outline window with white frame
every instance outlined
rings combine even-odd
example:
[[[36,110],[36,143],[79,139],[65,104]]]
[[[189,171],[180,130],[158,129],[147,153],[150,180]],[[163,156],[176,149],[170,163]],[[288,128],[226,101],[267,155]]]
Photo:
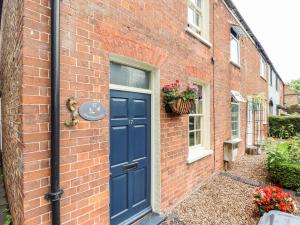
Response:
[[[197,85],[199,90],[198,95],[198,99],[195,100],[195,103],[191,112],[189,115],[189,147],[202,147],[203,145],[203,125],[204,121],[203,102],[203,94],[202,86],[198,85]]]
[[[208,40],[209,36],[209,28],[208,30],[209,24],[209,0],[188,0],[188,30],[195,33],[200,36],[207,40]]]
[[[265,60],[261,55],[260,60],[260,76],[265,79],[266,79],[266,72],[267,68],[266,70],[267,65]]]
[[[279,87],[279,80],[276,74],[275,81],[276,91],[278,91]]]
[[[231,137],[232,139],[236,139],[240,138],[240,103],[238,102],[233,98],[231,100]]]
[[[231,32],[230,47],[230,58],[231,62],[232,62],[237,65],[240,65],[240,38],[238,34],[231,28]]]
[[[213,154],[213,150],[211,150],[210,139],[210,96],[210,90],[209,85],[201,84],[201,85],[197,82],[193,84],[198,85],[198,97],[195,101],[195,103],[189,116],[188,135],[188,142],[189,146],[187,162],[192,163],[200,159],[209,155]]]

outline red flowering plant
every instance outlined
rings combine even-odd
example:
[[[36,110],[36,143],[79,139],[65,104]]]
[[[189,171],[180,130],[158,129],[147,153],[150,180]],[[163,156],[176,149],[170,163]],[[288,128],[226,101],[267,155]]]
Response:
[[[291,197],[290,193],[286,193],[281,189],[275,186],[271,186],[267,187],[260,187],[255,190],[254,197],[254,201],[258,207],[260,214],[263,215],[263,213],[268,212],[272,210],[278,210],[284,212],[291,213],[295,211],[296,209],[295,203]]]
[[[176,80],[176,81],[170,84],[163,86],[162,91],[164,99],[164,105],[167,112],[171,112],[170,104],[174,103],[175,101],[180,99],[184,101],[196,100],[198,93],[198,88],[196,85],[192,84],[188,84],[185,90],[183,91],[181,91],[181,85],[179,80]]]

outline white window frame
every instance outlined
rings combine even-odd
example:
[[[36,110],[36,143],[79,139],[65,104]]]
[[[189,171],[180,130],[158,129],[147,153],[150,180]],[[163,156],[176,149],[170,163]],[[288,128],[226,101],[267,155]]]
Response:
[[[261,55],[260,57],[260,77],[261,77],[266,80],[266,76],[267,64],[265,60]]]
[[[195,100],[195,107],[197,110],[197,106],[201,101],[202,107],[202,113],[192,113],[188,115],[190,120],[191,117],[194,117],[195,120],[194,120],[196,124],[196,119],[197,117],[200,118],[200,128],[195,128],[192,130],[188,130],[190,136],[190,133],[194,133],[194,138],[195,143],[197,139],[196,137],[196,133],[200,131],[200,144],[195,144],[192,146],[190,146],[190,137],[189,140],[189,148],[202,148],[203,146],[203,131],[204,123],[203,125],[204,120],[203,107],[203,99],[199,100]]]
[[[209,24],[210,26],[209,17],[209,0],[201,0],[201,7],[197,6],[194,2],[193,0],[187,0],[188,7],[187,14],[187,21],[188,27],[187,25],[186,31],[192,35],[210,48],[212,45],[209,41]],[[192,21],[189,21],[189,10],[190,8],[193,12],[194,17],[197,13],[199,16],[199,26]]]
[[[231,100],[231,121],[230,119],[231,123],[231,138],[232,140],[239,139],[240,139],[240,130],[241,132],[240,125],[240,102],[238,102]],[[232,118],[232,107],[233,105],[237,105],[238,107],[238,116],[237,121],[233,121]],[[234,122],[238,122],[237,130],[238,132],[236,133],[238,133],[236,137],[233,134],[232,123]]]
[[[230,40],[230,62],[236,65],[240,66],[240,39],[236,37],[231,33],[230,36],[231,37]],[[231,43],[233,39],[235,41],[237,42],[237,49],[234,50],[237,50],[237,61],[236,63],[235,59],[233,59],[232,55],[233,55],[232,53],[233,51]]]
[[[208,85],[203,82],[192,79],[191,82],[192,82],[202,87],[202,113],[200,114],[189,114],[188,119],[188,131],[187,135],[188,141],[188,154],[187,163],[190,164],[203,158],[213,154],[213,150],[210,149],[210,138],[211,140],[210,133],[210,89],[209,85]],[[201,130],[201,144],[199,145],[190,146],[189,140],[189,136],[190,132],[194,132],[197,130],[189,130],[189,120],[190,116],[201,116],[201,126],[199,130]],[[195,139],[196,141],[196,136]]]

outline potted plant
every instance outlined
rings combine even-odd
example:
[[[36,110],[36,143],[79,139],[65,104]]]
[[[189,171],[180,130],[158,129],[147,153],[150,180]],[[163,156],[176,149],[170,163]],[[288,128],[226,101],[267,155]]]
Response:
[[[185,90],[183,91],[180,90],[180,82],[181,81],[177,80],[173,83],[165,85],[162,89],[162,91],[164,99],[164,103],[165,109],[167,113],[173,112],[177,114],[188,114],[190,113],[194,103],[194,101],[197,97],[198,93],[198,88],[196,85],[192,84],[188,84]]]
[[[285,192],[281,189],[275,186],[271,186],[267,187],[260,187],[255,190],[254,197],[254,201],[257,206],[258,206],[259,212],[261,216],[266,212],[268,212],[272,210],[278,210],[283,212],[290,213],[294,212],[296,209],[295,204],[290,194]]]

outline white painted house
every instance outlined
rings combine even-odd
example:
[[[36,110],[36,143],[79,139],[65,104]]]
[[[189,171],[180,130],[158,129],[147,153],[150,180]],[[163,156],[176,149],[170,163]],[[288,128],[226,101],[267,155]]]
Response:
[[[276,72],[272,69],[269,69],[269,115],[279,115],[279,112],[278,105],[281,105],[280,90],[280,86],[282,82],[280,78]]]

